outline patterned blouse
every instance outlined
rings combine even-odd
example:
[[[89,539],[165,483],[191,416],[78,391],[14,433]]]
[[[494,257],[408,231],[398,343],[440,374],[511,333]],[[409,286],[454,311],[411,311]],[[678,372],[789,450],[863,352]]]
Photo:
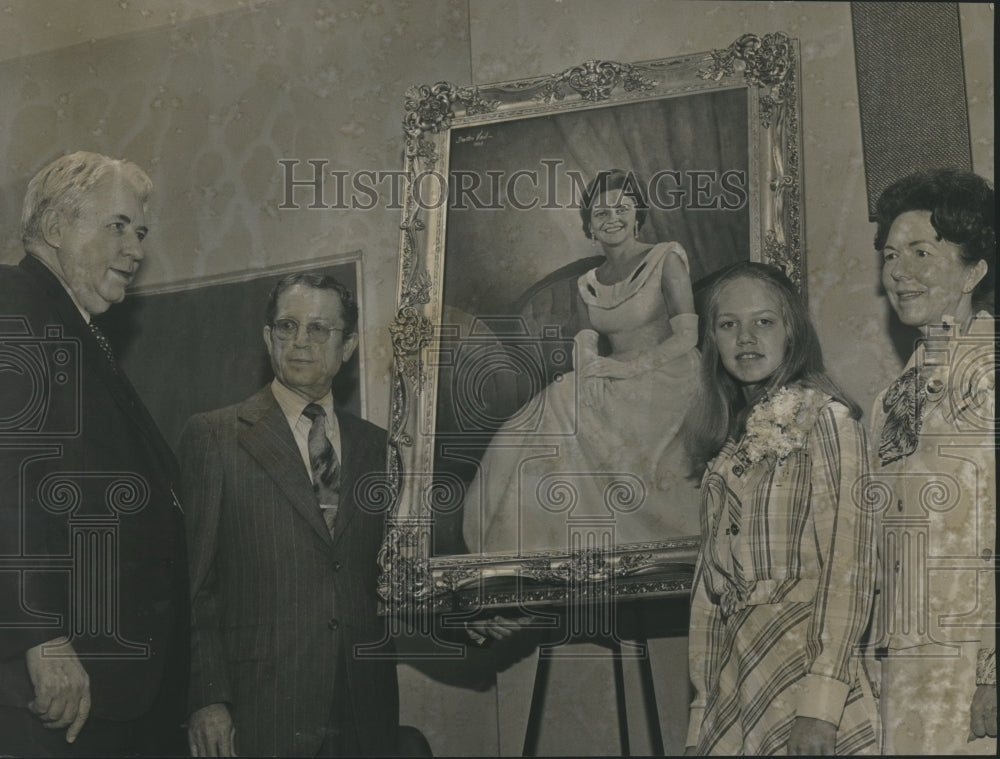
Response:
[[[692,680],[696,693],[691,709],[688,745],[696,745],[711,685],[717,679],[723,642],[738,632],[726,631],[727,619],[744,607],[789,602],[813,602],[806,637],[806,669],[795,714],[839,723],[849,690],[857,675],[856,650],[869,620],[874,584],[874,514],[863,506],[861,495],[868,471],[867,439],[864,429],[843,404],[815,393],[803,443],[779,461],[773,453],[754,463],[732,439],[709,465],[703,479],[702,544],[694,580],[689,647]]]
[[[980,657],[995,657],[996,592],[994,555],[996,551],[996,387],[995,319],[984,311],[976,314],[967,334],[960,334],[952,317],[945,315],[942,324],[931,326],[909,360],[901,377],[877,397],[872,417],[872,473],[878,505],[883,567],[881,603],[876,619],[881,644],[894,651],[929,644],[980,643]]]

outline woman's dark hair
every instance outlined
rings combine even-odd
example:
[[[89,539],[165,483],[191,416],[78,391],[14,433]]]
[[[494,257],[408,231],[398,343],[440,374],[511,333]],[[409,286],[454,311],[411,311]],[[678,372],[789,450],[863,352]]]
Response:
[[[892,224],[900,214],[910,211],[930,211],[930,222],[941,239],[959,246],[963,261],[971,266],[983,259],[987,265],[987,272],[971,294],[975,309],[994,310],[994,290],[996,261],[995,196],[993,184],[974,173],[948,168],[913,173],[895,182],[884,191],[878,200],[875,212],[877,227],[874,243],[879,253],[883,250]]]
[[[588,185],[584,193],[579,211],[585,236],[589,239],[593,237],[590,222],[591,212],[596,201],[602,194],[620,189],[624,195],[631,198],[635,204],[637,225],[640,229],[645,221],[649,207],[646,191],[636,172],[619,169],[601,170]]]
[[[793,383],[815,389],[846,405],[855,419],[861,418],[861,408],[842,391],[825,372],[820,343],[803,300],[789,279],[780,269],[767,264],[745,261],[730,266],[713,282],[706,296],[702,346],[701,379],[684,425],[686,444],[693,463],[693,475],[700,477],[709,461],[717,455],[728,438],[739,439],[745,431],[746,421],[754,406],[771,392]],[[742,387],[723,366],[716,341],[714,327],[718,314],[720,295],[727,286],[741,279],[762,282],[777,298],[788,339],[786,355],[773,374],[746,398]]]
[[[276,283],[268,298],[265,309],[265,323],[272,326],[277,312],[277,305],[281,294],[295,285],[300,285],[316,289],[332,291],[339,296],[341,304],[345,336],[356,333],[358,322],[358,306],[351,291],[333,276],[311,272],[298,272],[287,275]]]

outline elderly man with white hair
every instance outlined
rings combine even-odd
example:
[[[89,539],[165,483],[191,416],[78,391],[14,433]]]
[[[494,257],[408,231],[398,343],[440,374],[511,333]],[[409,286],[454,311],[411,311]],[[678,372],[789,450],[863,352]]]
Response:
[[[27,756],[185,754],[181,730],[189,655],[187,583],[182,513],[174,494],[176,460],[93,319],[123,299],[145,257],[146,204],[153,184],[136,164],[78,151],[47,164],[29,183],[22,216],[25,257],[17,266],[0,266],[0,753]]]

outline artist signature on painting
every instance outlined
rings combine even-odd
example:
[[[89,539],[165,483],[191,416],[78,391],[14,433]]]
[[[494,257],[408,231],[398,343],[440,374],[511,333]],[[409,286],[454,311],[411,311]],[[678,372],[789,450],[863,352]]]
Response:
[[[456,135],[455,142],[456,145],[470,143],[474,146],[481,146],[487,141],[495,137],[489,130],[479,130],[474,133]]]

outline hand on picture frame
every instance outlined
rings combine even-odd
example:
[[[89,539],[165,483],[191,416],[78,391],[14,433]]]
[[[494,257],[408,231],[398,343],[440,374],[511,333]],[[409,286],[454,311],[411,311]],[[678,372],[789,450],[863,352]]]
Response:
[[[466,622],[465,626],[470,636],[477,645],[483,645],[490,640],[502,640],[510,637],[515,633],[525,628],[531,618],[525,617],[510,618],[495,614],[493,617],[479,619]]]

